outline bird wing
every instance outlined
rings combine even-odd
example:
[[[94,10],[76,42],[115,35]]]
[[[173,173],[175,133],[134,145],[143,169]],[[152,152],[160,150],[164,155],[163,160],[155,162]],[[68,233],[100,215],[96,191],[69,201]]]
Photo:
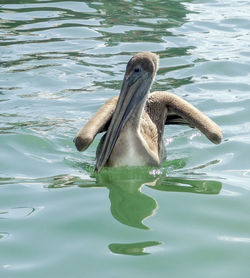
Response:
[[[117,104],[118,97],[112,97],[101,106],[100,108],[92,117],[79,131],[73,140],[78,151],[82,151],[86,150],[93,141],[96,135],[107,130],[111,120],[112,116]]]
[[[203,113],[192,105],[183,99],[171,93],[163,91],[159,91],[151,94],[151,98],[154,98],[164,104],[167,110],[167,116],[165,124],[187,124],[198,129],[211,141],[216,144],[219,144],[221,141],[223,136],[220,128],[217,124]]]

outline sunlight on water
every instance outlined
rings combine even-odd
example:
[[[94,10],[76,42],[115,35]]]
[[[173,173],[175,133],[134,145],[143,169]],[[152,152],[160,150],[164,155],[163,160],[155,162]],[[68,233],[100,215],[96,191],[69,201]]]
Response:
[[[33,0],[13,1],[3,0],[0,4],[0,219],[0,277],[118,277],[213,277],[224,278],[249,276],[249,244],[250,240],[249,205],[250,188],[249,184],[250,166],[248,153],[250,138],[249,106],[250,36],[250,1],[202,1],[157,0],[125,1],[77,1]],[[119,94],[126,64],[132,55],[140,51],[152,51],[160,55],[160,67],[152,90],[168,90],[182,97],[197,107],[221,126],[224,136],[222,144],[213,146],[202,134],[186,126],[167,126],[163,141],[167,150],[167,159],[160,168],[143,167],[111,169],[104,169],[100,175],[94,174],[95,152],[101,137],[97,136],[92,145],[84,153],[78,153],[72,141],[76,133],[108,98]]]

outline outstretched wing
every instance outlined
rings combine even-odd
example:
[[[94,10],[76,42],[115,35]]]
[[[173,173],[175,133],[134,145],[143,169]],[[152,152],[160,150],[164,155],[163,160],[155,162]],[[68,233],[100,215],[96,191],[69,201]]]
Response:
[[[118,97],[112,97],[106,102],[101,107],[86,124],[82,127],[73,140],[78,151],[82,151],[86,150],[93,141],[96,135],[107,130],[109,126],[113,113],[117,104]]]
[[[220,127],[212,120],[192,105],[183,99],[171,93],[163,91],[159,91],[151,94],[151,98],[155,98],[159,101],[164,104],[167,110],[167,116],[165,124],[186,124],[190,126],[198,129],[211,141],[216,144],[220,143],[222,139],[222,133]]]

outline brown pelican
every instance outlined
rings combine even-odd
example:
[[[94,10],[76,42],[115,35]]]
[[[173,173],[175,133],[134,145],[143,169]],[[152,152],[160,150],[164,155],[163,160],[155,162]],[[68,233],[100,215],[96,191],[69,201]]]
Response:
[[[97,160],[95,169],[98,173],[103,166],[117,167],[120,166],[137,166],[146,165],[159,166],[165,158],[165,150],[163,142],[164,125],[169,124],[187,124],[200,130],[211,141],[216,144],[220,143],[222,139],[222,134],[220,129],[217,124],[210,119],[196,108],[181,98],[171,93],[163,91],[149,92],[157,71],[159,59],[157,55],[150,52],[140,52],[133,56],[128,62],[119,97],[113,97],[106,102],[76,135],[74,142],[78,151],[85,151],[94,139],[97,134],[106,131],[106,133],[102,138],[97,149]]]

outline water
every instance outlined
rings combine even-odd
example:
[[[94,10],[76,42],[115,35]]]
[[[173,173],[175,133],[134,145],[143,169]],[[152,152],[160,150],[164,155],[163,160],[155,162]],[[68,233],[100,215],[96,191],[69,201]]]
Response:
[[[250,78],[250,46],[250,1],[159,1],[35,1],[30,0],[16,1],[2,0],[0,6],[0,58],[0,102],[0,277],[154,277],[249,277],[250,239],[249,203],[250,193],[249,179],[250,171],[249,157],[250,127]],[[183,97],[209,116],[223,128],[224,138],[221,145],[214,145],[196,131],[185,127],[167,127],[165,137],[169,157],[161,169],[118,169],[105,171],[99,176],[94,176],[95,152],[100,135],[85,153],[78,153],[71,141],[78,130],[108,98],[118,94],[126,63],[134,53],[145,50],[160,54],[160,67],[153,90],[168,90]]]

